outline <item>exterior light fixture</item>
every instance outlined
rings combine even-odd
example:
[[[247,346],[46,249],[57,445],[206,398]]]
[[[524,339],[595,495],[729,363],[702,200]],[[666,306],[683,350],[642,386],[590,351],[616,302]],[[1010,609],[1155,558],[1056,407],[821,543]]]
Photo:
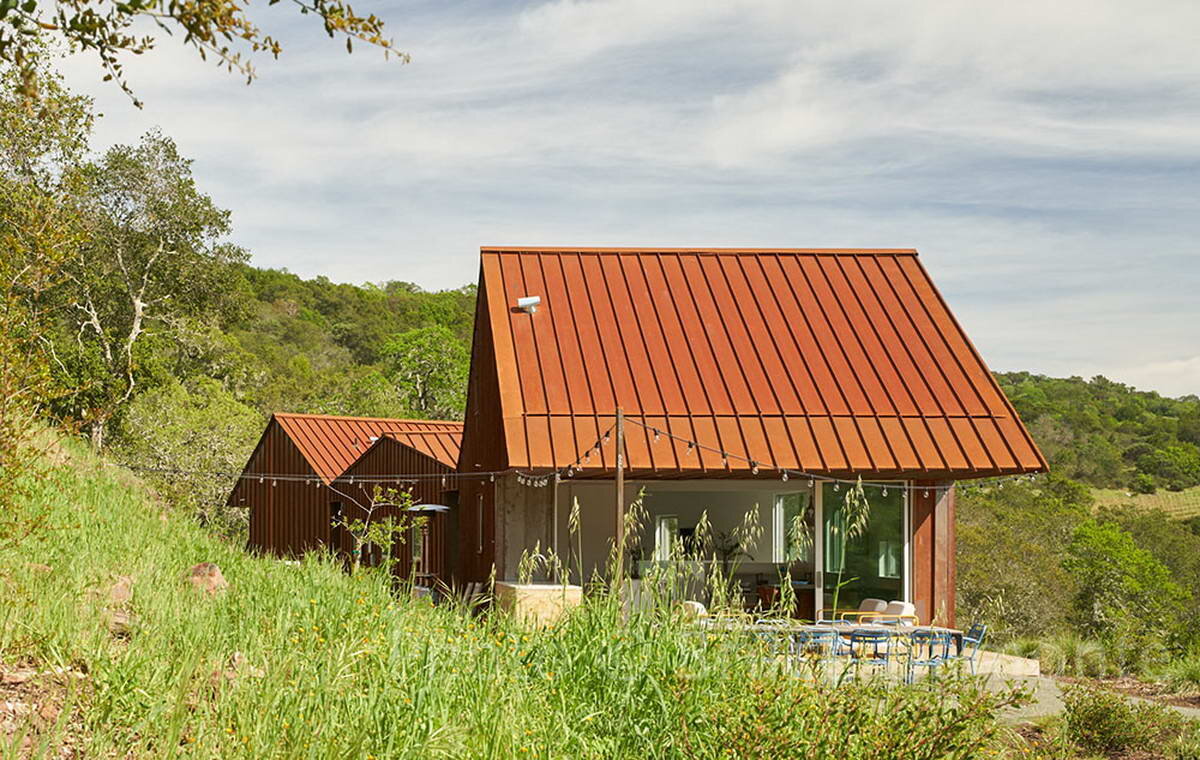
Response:
[[[517,298],[516,303],[517,309],[528,314],[534,314],[541,302],[541,296],[526,296]]]

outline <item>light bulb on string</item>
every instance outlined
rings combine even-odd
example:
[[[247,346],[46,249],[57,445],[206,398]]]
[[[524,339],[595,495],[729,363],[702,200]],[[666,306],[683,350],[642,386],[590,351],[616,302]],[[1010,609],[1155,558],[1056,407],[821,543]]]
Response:
[[[272,481],[272,487],[275,487],[277,484],[277,482],[274,478]]]
[[[264,481],[264,480],[263,476],[260,475],[258,481],[261,485]]]
[[[786,470],[782,472],[781,477],[781,481],[783,482],[787,482],[789,478],[789,474]]]
[[[751,471],[752,475],[757,475],[759,472],[759,465],[755,462],[751,462]]]
[[[653,438],[653,443],[655,444],[659,443],[660,439],[660,435],[659,431],[655,428]]]
[[[685,453],[690,455],[693,451],[695,447],[695,443],[693,442],[689,442]]]
[[[840,489],[840,483],[835,481],[834,486],[834,491],[839,493]]]

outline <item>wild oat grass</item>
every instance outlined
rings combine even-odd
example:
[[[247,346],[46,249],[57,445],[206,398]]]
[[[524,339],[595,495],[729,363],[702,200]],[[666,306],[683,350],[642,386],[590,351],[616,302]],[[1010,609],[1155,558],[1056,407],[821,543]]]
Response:
[[[51,530],[0,556],[0,663],[70,667],[86,673],[76,699],[85,756],[339,758],[623,758],[724,757],[730,745],[753,757],[971,757],[992,740],[996,713],[1013,695],[989,695],[967,682],[908,689],[869,684],[832,690],[780,672],[778,664],[741,637],[702,636],[668,611],[622,616],[615,601],[599,592],[554,628],[527,631],[500,614],[483,615],[395,596],[387,579],[370,571],[351,577],[323,555],[308,555],[297,566],[246,553],[158,505],[132,480],[81,456],[41,486],[34,497],[52,509]],[[106,591],[119,575],[132,577],[131,634],[116,638],[105,625]],[[218,563],[231,586],[210,599],[182,581],[187,568],[204,560]],[[806,733],[799,728],[826,723],[879,739],[851,745],[837,732]]]

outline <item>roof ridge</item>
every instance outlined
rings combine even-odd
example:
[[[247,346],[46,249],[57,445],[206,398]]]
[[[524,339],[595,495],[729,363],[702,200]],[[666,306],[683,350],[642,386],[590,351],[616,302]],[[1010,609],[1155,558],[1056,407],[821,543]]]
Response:
[[[345,415],[337,415],[313,413],[273,412],[272,417],[319,419],[345,421],[363,421],[422,424],[442,424],[462,426],[464,422],[449,420],[435,420],[408,418],[369,417]]]
[[[709,246],[687,247],[668,247],[543,246],[480,245],[480,253],[564,253],[587,254],[623,254],[684,253],[700,255],[733,255],[790,254],[823,255],[919,255],[915,248],[803,248],[781,247],[715,247]]]

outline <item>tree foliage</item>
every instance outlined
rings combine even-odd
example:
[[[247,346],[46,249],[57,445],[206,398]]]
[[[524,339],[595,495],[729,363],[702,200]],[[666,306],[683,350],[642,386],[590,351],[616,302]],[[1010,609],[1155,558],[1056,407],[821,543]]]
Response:
[[[38,435],[44,428],[39,419],[55,395],[45,343],[55,314],[47,304],[47,295],[62,283],[62,266],[81,240],[82,224],[72,199],[71,180],[55,170],[61,164],[79,159],[92,121],[88,102],[67,92],[50,72],[41,72],[47,86],[44,99],[34,102],[18,93],[19,75],[10,67],[0,67],[0,547],[25,539],[40,528],[47,513],[25,497],[48,474],[46,448],[54,445],[52,436]]]
[[[245,252],[222,241],[229,231],[229,214],[196,188],[188,160],[182,157],[171,139],[152,131],[136,146],[114,146],[98,162],[65,168],[79,175],[75,198],[86,227],[86,238],[67,260],[65,271],[70,282],[61,291],[64,328],[54,341],[55,360],[67,386],[76,389],[69,401],[73,412],[89,427],[94,445],[100,449],[108,423],[135,394],[144,341],[155,334],[166,337],[187,322],[215,319],[229,289],[232,263],[244,260]]]
[[[115,457],[124,463],[134,465],[169,506],[186,511],[221,536],[239,537],[245,530],[247,517],[245,509],[226,509],[225,502],[234,483],[231,473],[240,472],[262,431],[265,420],[259,413],[239,401],[218,383],[210,379],[200,379],[186,384],[170,382],[138,396],[122,419],[117,433]]]
[[[1035,483],[1016,482],[989,488],[960,487],[957,512],[957,619],[987,623],[997,639],[1037,636],[1066,628],[1076,581],[1064,566],[1065,550],[1077,526],[1090,515],[1090,497],[1085,489],[1056,477],[1047,477]]]
[[[396,335],[383,346],[386,370],[394,381],[407,414],[422,418],[460,418],[464,415],[467,378],[470,357],[466,346],[446,327],[438,325],[413,329]]]
[[[172,36],[179,32],[184,43],[196,49],[202,59],[213,58],[230,72],[237,71],[252,82],[255,72],[249,56],[262,52],[278,58],[283,49],[280,40],[262,30],[251,18],[247,0],[57,0],[0,0],[0,62],[14,64],[21,71],[21,92],[32,97],[39,88],[34,61],[54,42],[69,49],[95,52],[105,73],[104,80],[115,80],[129,96],[133,95],[122,70],[126,55],[140,55],[154,49],[156,36],[138,31],[154,29]],[[373,14],[357,15],[346,0],[291,0],[300,13],[320,19],[329,37],[342,36],[350,52],[353,40],[363,41],[407,62],[408,56],[393,49],[392,41],[384,36],[384,22]]]
[[[998,380],[1056,472],[1098,487],[1123,488],[1145,492],[1161,487],[1177,490],[1200,484],[1200,399],[1193,395],[1177,399],[1165,398],[1154,392],[1139,391],[1099,376],[1087,381],[1081,378],[1051,378],[1024,372],[997,374]]]

